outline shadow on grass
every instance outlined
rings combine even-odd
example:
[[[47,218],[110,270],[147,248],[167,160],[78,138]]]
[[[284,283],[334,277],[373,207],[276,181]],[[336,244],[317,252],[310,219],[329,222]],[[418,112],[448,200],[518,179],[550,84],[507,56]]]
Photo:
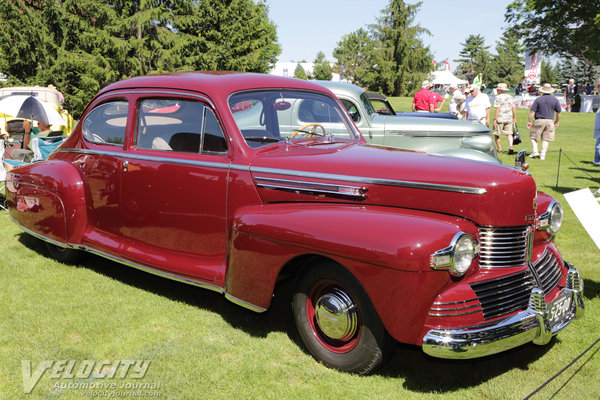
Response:
[[[587,299],[592,299],[595,297],[600,296],[600,283],[592,280],[584,279],[584,297]]]
[[[77,267],[88,269],[128,285],[160,295],[172,300],[189,304],[221,315],[232,327],[257,337],[266,337],[269,333],[277,331],[284,332],[298,347],[307,352],[296,330],[292,316],[291,304],[292,284],[291,280],[285,281],[278,285],[271,307],[264,313],[254,313],[230,302],[221,294],[156,276],[89,253]],[[374,373],[384,377],[405,379],[404,386],[407,390],[424,393],[451,392],[471,386],[475,386],[515,368],[527,370],[529,365],[541,357],[555,345],[558,339],[554,338],[547,346],[526,345],[495,355],[473,360],[449,360],[439,359],[428,356],[417,346],[399,344],[396,352],[392,359]],[[25,233],[20,233],[19,240],[23,245],[49,258],[43,242]],[[592,291],[599,285],[595,282],[586,282]]]
[[[257,337],[265,337],[270,333],[276,331],[285,332],[299,347],[303,346],[292,319],[291,302],[285,299],[291,299],[292,284],[284,282],[278,286],[271,307],[264,313],[256,313],[234,304],[227,300],[223,294],[175,281],[149,273],[91,254],[85,254],[84,258],[76,267],[88,269],[130,286],[162,296],[171,300],[184,303],[219,314],[233,327]],[[26,233],[20,233],[17,238],[23,245],[43,256],[51,258],[46,249],[44,242]]]

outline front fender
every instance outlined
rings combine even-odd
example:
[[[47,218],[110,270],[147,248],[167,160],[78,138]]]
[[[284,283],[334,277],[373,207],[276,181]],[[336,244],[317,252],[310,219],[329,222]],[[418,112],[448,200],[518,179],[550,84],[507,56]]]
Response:
[[[84,189],[81,175],[78,169],[68,162],[60,161],[46,161],[37,163],[28,164],[12,170],[7,176],[7,204],[10,210],[11,217],[20,225],[31,232],[64,244],[80,243],[81,235],[87,225],[87,214]]]
[[[459,218],[440,214],[386,207],[337,204],[300,203],[280,203],[242,207],[234,215],[232,243],[230,247],[226,285],[226,292],[235,298],[265,309],[269,306],[276,280],[282,267],[294,257],[315,254],[338,260],[347,268],[356,262],[373,266],[372,271],[384,269],[408,272],[441,274],[444,278],[437,286],[446,284],[451,280],[446,272],[432,271],[429,265],[429,258],[432,253],[448,246],[456,233],[461,230],[475,236],[476,228],[468,222]],[[369,280],[369,271],[351,271],[366,289],[376,290]],[[401,286],[403,282],[395,282],[391,284]]]

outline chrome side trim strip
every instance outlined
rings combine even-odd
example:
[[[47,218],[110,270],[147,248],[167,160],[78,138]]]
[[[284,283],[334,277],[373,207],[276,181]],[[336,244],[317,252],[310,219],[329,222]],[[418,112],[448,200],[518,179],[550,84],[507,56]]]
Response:
[[[225,298],[233,303],[245,308],[246,308],[252,311],[260,313],[264,312],[268,309],[261,307],[260,307],[237,298],[228,293],[225,293]]]
[[[305,193],[308,194],[319,194],[349,197],[360,199],[364,199],[367,197],[364,193],[368,190],[366,188],[343,185],[329,184],[312,182],[270,178],[264,177],[257,177],[254,179],[258,182],[257,186],[270,189]]]
[[[65,153],[70,153],[90,155],[100,155],[111,156],[126,159],[161,162],[166,163],[184,165],[188,165],[220,169],[229,169],[230,164],[226,163],[212,162],[165,157],[151,156],[132,153],[105,151],[101,151],[82,149],[57,149],[56,152]]]
[[[120,152],[102,151],[83,149],[65,149],[67,148],[56,151],[64,153],[91,154],[113,156],[115,157],[164,162],[176,164],[201,166],[205,167],[249,171],[253,173],[259,173],[279,175],[284,175],[307,178],[334,180],[367,184],[411,188],[440,191],[463,193],[467,194],[482,195],[488,192],[483,188],[429,183],[423,182],[394,180],[346,175],[304,171],[259,167],[251,167],[244,165],[210,162],[164,157],[157,157]]]
[[[367,184],[412,188],[463,193],[481,195],[486,193],[486,189],[482,188],[450,185],[428,183],[424,182],[403,181],[364,177],[303,171],[280,169],[257,167],[250,167],[250,172],[255,173],[296,176],[306,178],[337,180]]]
[[[450,302],[434,302],[433,305],[449,305],[462,304],[475,301],[479,301],[478,300],[476,297],[474,298],[462,301]]]

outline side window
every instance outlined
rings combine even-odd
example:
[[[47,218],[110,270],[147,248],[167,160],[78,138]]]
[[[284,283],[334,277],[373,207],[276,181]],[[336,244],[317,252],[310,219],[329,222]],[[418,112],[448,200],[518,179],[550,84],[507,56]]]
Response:
[[[126,125],[127,121],[128,103],[122,100],[104,103],[96,107],[88,113],[83,122],[82,128],[82,132],[85,139],[93,143],[100,144],[117,145],[122,146],[124,143]]]
[[[360,111],[359,113],[358,109],[354,103],[348,100],[342,99],[341,101],[342,103],[353,120],[353,121],[357,123],[360,122],[361,118]]]
[[[223,153],[227,151],[227,143],[221,127],[214,113],[209,109],[205,108],[204,128],[203,132],[204,134],[202,150],[203,152],[214,153]]]
[[[191,153],[200,153],[204,112],[204,105],[199,102],[175,99],[145,99],[139,102],[138,109],[136,139],[136,148]]]

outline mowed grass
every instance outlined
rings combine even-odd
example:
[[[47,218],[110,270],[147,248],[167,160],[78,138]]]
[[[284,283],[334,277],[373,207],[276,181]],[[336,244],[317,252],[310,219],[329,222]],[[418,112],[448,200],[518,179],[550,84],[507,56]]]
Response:
[[[600,169],[591,164],[594,142],[591,136],[594,114],[563,114],[556,141],[552,143],[547,161],[532,160],[530,170],[540,189],[559,199],[565,209],[565,221],[556,242],[564,257],[579,268],[585,280],[586,315],[584,319],[576,320],[546,346],[527,345],[498,355],[476,360],[458,361],[435,359],[424,355],[419,347],[400,345],[392,361],[371,376],[360,377],[331,370],[316,362],[303,347],[292,321],[287,285],[279,290],[269,311],[258,315],[228,302],[222,295],[153,276],[95,256],[90,256],[78,266],[59,264],[48,257],[42,242],[20,231],[5,212],[0,212],[0,353],[0,399],[39,398],[81,399],[90,397],[86,390],[54,388],[57,383],[100,382],[160,384],[159,388],[140,394],[136,398],[152,398],[155,393],[166,399],[339,399],[432,399],[441,397],[451,399],[522,399],[552,376],[600,337],[599,297],[600,281],[600,253],[579,223],[564,199],[563,193],[581,188],[600,186]],[[22,360],[31,360],[34,369],[41,360],[114,360],[151,360],[146,376],[140,379],[54,379],[48,370],[30,394],[23,394]],[[533,398],[576,399],[600,398],[600,358],[598,345]],[[519,110],[518,119],[524,143],[516,148],[530,150],[526,123],[527,110]],[[400,111],[410,110],[410,98],[392,98],[393,105]],[[558,188],[556,184],[559,148],[563,148]],[[513,164],[513,157],[503,154],[504,164]],[[136,390],[108,391],[123,396]]]

